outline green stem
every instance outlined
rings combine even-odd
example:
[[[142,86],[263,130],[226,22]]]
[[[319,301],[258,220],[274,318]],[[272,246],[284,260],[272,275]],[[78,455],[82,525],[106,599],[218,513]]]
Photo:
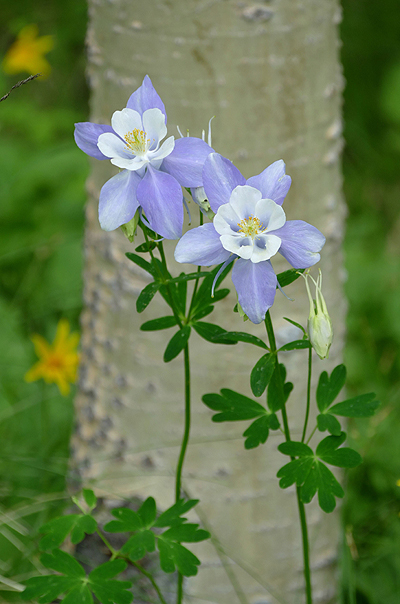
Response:
[[[175,497],[176,503],[181,497],[182,470],[185,456],[189,439],[191,419],[191,402],[190,371],[189,350],[188,343],[184,350],[184,359],[185,381],[185,422],[184,431],[181,448],[176,473],[176,482]]]
[[[136,562],[130,560],[130,563],[138,569],[143,575],[147,577],[152,584],[157,593],[158,596],[162,604],[167,604],[162,594],[160,589],[157,584],[152,574],[144,569],[143,567]]]
[[[304,443],[306,435],[307,428],[309,417],[310,410],[311,390],[311,386],[312,364],[312,350],[311,345],[309,349],[308,364],[308,375],[307,390],[307,394],[306,413],[301,442]]]
[[[311,578],[309,558],[309,547],[307,523],[304,504],[301,500],[300,493],[300,488],[296,485],[296,493],[301,529],[303,550],[304,572],[306,599],[307,604],[312,604],[312,593]],[[276,343],[273,327],[269,311],[268,311],[265,318],[265,324],[269,340],[271,353],[276,355],[277,361],[277,365],[279,366]],[[285,437],[288,443],[291,439],[285,403],[283,403],[281,411],[283,420]],[[282,401],[284,401],[284,386],[280,370],[278,373]],[[293,457],[290,458],[293,462]]]
[[[307,446],[311,440],[317,429],[317,424],[312,431],[309,437],[306,442]]]
[[[110,560],[114,560],[115,558],[120,557],[125,559],[131,564],[137,568],[143,575],[147,577],[152,584],[157,593],[160,600],[162,604],[167,604],[152,574],[144,569],[141,565],[125,556],[113,547],[107,539],[101,532],[98,528],[96,532],[101,539],[110,551],[112,555],[111,556]]]

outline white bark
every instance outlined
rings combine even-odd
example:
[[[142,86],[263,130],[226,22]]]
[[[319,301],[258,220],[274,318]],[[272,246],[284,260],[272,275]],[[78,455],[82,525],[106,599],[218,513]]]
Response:
[[[341,246],[344,213],[340,176],[342,74],[338,61],[337,25],[340,15],[337,0],[278,0],[256,4],[229,0],[133,0],[90,0],[89,73],[92,90],[92,121],[108,124],[113,111],[124,107],[128,98],[148,72],[167,109],[169,134],[176,134],[176,125],[199,136],[213,114],[213,148],[233,160],[246,177],[257,174],[275,159],[283,158],[294,181],[284,205],[288,219],[304,219],[319,228],[328,238],[323,254],[324,291],[336,334],[329,361],[315,360],[314,371],[331,370],[341,359],[345,306],[341,289],[343,280]],[[107,162],[93,162],[87,213],[85,292],[85,309],[82,320],[83,332],[82,374],[77,402],[78,425],[73,441],[76,468],[84,480],[108,497],[153,495],[162,508],[173,503],[173,478],[183,427],[183,370],[181,357],[164,366],[161,354],[174,330],[148,334],[138,330],[141,322],[167,313],[162,299],[155,299],[141,317],[135,311],[135,299],[148,278],[123,256],[133,248],[120,232],[104,233],[97,224],[97,206],[100,187],[116,170]],[[226,347],[206,343],[195,334],[190,338],[193,373],[193,424],[191,440],[184,471],[184,484],[192,496],[200,499],[202,511],[229,556],[247,568],[232,566],[250,603],[302,602],[302,560],[300,534],[294,490],[280,491],[275,473],[287,460],[275,450],[281,438],[274,432],[264,446],[245,452],[241,435],[248,424],[212,424],[211,413],[201,402],[201,395],[227,386],[251,396],[248,375],[262,352],[246,344]],[[313,503],[308,507],[315,602],[335,602],[336,552],[339,537],[337,513],[327,516]],[[200,544],[192,548],[203,562],[199,575],[188,582],[188,593],[198,599],[226,604],[238,600],[212,544]],[[297,300],[291,304],[278,293],[272,313],[280,343],[294,338],[298,333],[281,318],[286,315],[305,325],[309,310],[302,279],[287,290]],[[281,355],[296,386],[289,400],[288,411],[294,437],[300,433],[305,404],[306,351]],[[232,293],[208,320],[232,330],[250,330],[264,339],[264,326],[243,325],[232,309],[236,299]],[[277,271],[289,268],[284,261],[273,264]],[[175,244],[167,245],[170,258]]]

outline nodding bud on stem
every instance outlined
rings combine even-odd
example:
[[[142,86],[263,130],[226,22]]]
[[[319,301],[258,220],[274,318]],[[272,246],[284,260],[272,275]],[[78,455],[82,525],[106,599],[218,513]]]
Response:
[[[128,223],[121,225],[121,229],[123,233],[131,243],[133,243],[135,238],[137,228],[139,221],[140,216],[139,214],[139,210],[137,210],[134,215],[134,216]]]
[[[310,312],[307,324],[308,335],[312,346],[321,359],[328,358],[329,352],[333,337],[333,331],[332,324],[323,295],[321,290],[322,286],[322,273],[320,269],[317,281],[310,275],[308,270],[303,275],[305,282],[310,304]],[[311,279],[316,289],[315,300],[313,300],[310,290],[308,279]]]

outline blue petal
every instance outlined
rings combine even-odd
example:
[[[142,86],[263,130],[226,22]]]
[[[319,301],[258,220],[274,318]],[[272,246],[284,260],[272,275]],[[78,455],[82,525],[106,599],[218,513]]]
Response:
[[[252,322],[256,324],[260,323],[265,319],[265,315],[268,309],[273,305],[276,289],[277,279],[270,262],[253,263],[252,261],[239,258],[234,265],[232,273],[232,280],[238,294],[239,302],[243,310]]]
[[[207,158],[204,164],[203,173],[203,186],[212,210],[216,213],[219,207],[229,202],[231,194],[234,188],[239,185],[245,185],[246,181],[238,169],[233,165],[231,161],[216,153],[211,153]]]
[[[263,172],[258,175],[248,179],[247,184],[260,190],[264,199],[271,199],[281,206],[291,185],[291,177],[285,174],[285,164],[282,160],[278,160],[266,168]]]
[[[142,116],[147,109],[156,108],[160,109],[165,116],[166,121],[166,112],[164,104],[152,84],[151,80],[148,75],[146,75],[141,86],[131,95],[127,103],[127,107],[136,111]]]
[[[74,136],[77,146],[88,155],[100,160],[109,159],[97,148],[97,142],[100,135],[104,133],[114,132],[111,126],[92,123],[90,122],[75,123],[75,129]]]
[[[181,187],[175,178],[166,173],[156,170],[149,164],[145,175],[139,184],[137,191],[137,198],[145,213],[148,221],[152,229],[163,237],[170,239],[176,239],[180,237],[182,233],[183,221],[183,196]]]
[[[287,221],[283,227],[274,231],[273,234],[281,238],[281,246],[279,251],[294,268],[307,268],[317,263],[320,259],[319,253],[324,245],[326,240],[322,233],[316,228],[306,222],[299,220]]]
[[[186,137],[175,140],[175,146],[172,152],[164,160],[162,166],[162,170],[172,175],[182,186],[190,188],[193,187],[199,187],[203,185],[202,172],[205,160],[213,150],[203,140],[192,137]]]
[[[224,249],[220,241],[220,236],[215,230],[213,224],[206,224],[199,227],[192,229],[183,235],[176,247],[175,252],[175,258],[177,262],[184,263],[188,263],[203,266],[209,266],[222,263],[229,258],[230,252]]]
[[[101,228],[106,231],[111,231],[128,222],[132,219],[139,205],[136,195],[137,187],[141,179],[135,172],[124,170],[106,182],[102,188],[100,193],[99,208],[99,219]]]

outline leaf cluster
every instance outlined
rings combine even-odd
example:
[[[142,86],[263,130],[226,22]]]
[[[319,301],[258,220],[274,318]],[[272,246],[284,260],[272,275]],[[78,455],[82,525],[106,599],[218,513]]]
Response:
[[[160,557],[160,565],[164,572],[171,573],[178,569],[183,576],[196,576],[200,562],[195,555],[182,545],[182,542],[191,543],[202,541],[209,538],[209,532],[199,528],[199,524],[189,523],[183,515],[197,504],[198,500],[180,500],[157,517],[155,500],[150,496],[136,512],[127,508],[117,508],[110,513],[116,518],[105,525],[104,530],[113,533],[128,532],[132,534],[121,549],[121,553],[125,555],[134,562],[144,557],[147,552],[154,552],[157,546]],[[167,529],[162,532],[158,529]]]

